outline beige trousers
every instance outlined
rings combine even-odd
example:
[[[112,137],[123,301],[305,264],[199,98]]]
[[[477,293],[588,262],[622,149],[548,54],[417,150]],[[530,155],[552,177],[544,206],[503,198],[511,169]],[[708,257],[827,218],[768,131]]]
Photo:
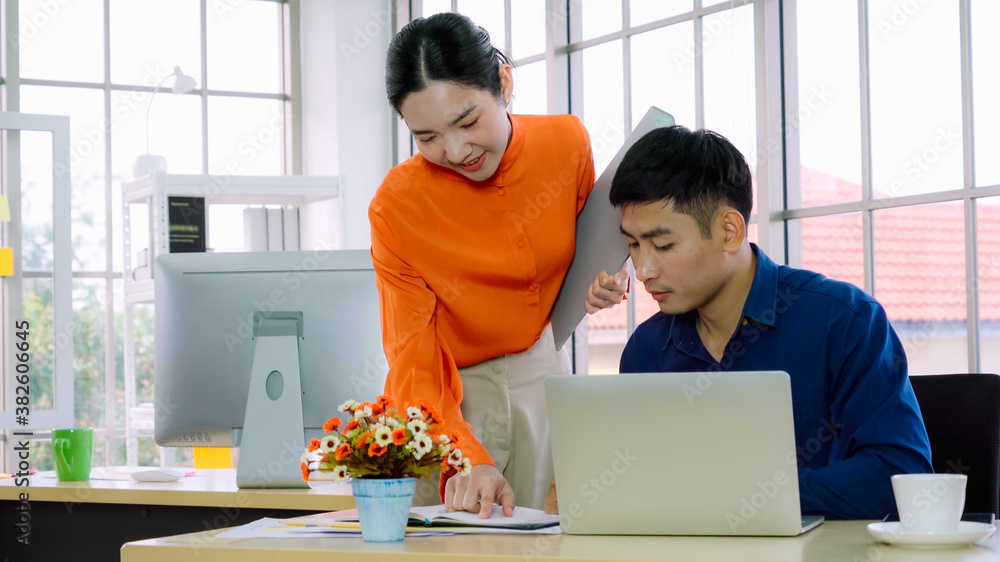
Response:
[[[548,375],[571,373],[570,348],[565,345],[561,351],[556,351],[551,326],[547,326],[536,343],[529,349],[521,353],[504,355],[460,369],[463,388],[463,400],[461,406],[464,419],[472,426],[474,434],[487,450],[514,491],[517,505],[542,509],[553,475],[548,420],[543,381]]]

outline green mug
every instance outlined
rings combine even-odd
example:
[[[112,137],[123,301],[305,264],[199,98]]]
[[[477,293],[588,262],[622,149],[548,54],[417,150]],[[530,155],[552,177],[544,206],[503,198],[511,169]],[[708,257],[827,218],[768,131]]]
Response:
[[[93,429],[58,429],[52,431],[53,456],[55,463],[57,479],[61,481],[80,481],[89,480],[90,476],[93,445]]]

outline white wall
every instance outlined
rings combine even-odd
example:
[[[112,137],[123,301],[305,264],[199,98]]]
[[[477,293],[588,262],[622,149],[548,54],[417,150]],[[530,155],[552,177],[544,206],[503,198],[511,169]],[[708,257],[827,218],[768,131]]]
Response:
[[[343,218],[339,233],[340,247],[347,249],[370,248],[370,228],[367,216],[367,207],[383,177],[391,166],[393,114],[386,100],[384,88],[384,60],[386,48],[393,33],[390,0],[302,0],[300,9],[302,110],[303,116],[303,173],[307,175],[337,175],[340,179],[341,196],[339,202],[326,203],[327,209],[311,209],[312,212],[332,212]],[[313,234],[330,240],[330,232]],[[320,228],[330,229],[339,226],[318,224]]]

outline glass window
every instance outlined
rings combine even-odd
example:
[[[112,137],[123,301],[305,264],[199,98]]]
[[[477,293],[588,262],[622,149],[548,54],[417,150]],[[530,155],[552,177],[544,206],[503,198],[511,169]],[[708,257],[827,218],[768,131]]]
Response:
[[[630,8],[630,25],[634,27],[647,23],[689,12],[693,9],[693,4],[692,0],[631,0],[629,4]]]
[[[979,294],[979,315],[981,372],[1000,373],[1000,196],[976,200],[977,218],[977,235],[978,253],[977,257]]]
[[[849,2],[801,2],[797,4],[798,46],[798,110],[789,112],[785,127],[799,131],[801,202],[802,207],[861,200],[861,128],[857,6]]]
[[[20,0],[18,33],[20,74],[21,78],[52,79],[83,82],[104,82],[103,63],[104,44],[103,39],[103,2],[99,0],[78,0],[73,2],[45,0]]]
[[[1000,35],[995,32],[995,22],[1000,21],[1000,3],[993,0],[973,0],[971,5],[972,71],[975,159],[975,186],[1000,185],[1000,143],[1000,106],[997,102],[997,92],[1000,92]]]
[[[717,13],[704,17],[702,39],[704,51],[704,85],[705,127],[726,137],[745,155],[756,155],[756,113],[753,11],[753,5]],[[755,159],[748,158],[752,166]]]
[[[802,249],[802,268],[820,273],[830,278],[850,283],[860,288],[864,289],[863,242],[863,226],[860,212],[838,215],[814,217],[794,221],[790,221],[790,228],[798,227],[801,231]]]
[[[546,3],[535,0],[511,0],[512,38],[511,53],[515,59],[544,53],[546,49],[546,32],[547,26]]]
[[[502,51],[507,52],[506,40],[504,28],[504,0],[459,0],[457,5],[459,12],[469,17],[473,22],[487,30],[494,46]]]
[[[214,90],[276,93],[281,91],[282,80],[280,59],[281,53],[275,46],[280,45],[281,19],[282,4],[274,2],[241,2],[235,3],[230,0],[209,0],[207,7],[207,50],[210,79],[207,86]]]
[[[894,0],[872,0],[869,4],[869,64],[872,180],[873,197],[880,198],[962,189],[963,185],[961,76],[958,2],[915,3],[912,10],[903,11]]]
[[[95,89],[57,87],[21,86],[21,112],[29,113],[70,116],[70,168],[72,191],[72,234],[74,242],[72,270],[77,271],[101,271],[105,269],[107,244],[104,170],[105,164],[105,144],[110,125],[104,118],[103,91]]]
[[[73,327],[74,371],[75,391],[74,395],[75,413],[75,420],[78,427],[92,427],[103,425],[105,412],[105,342],[106,338],[105,293],[106,282],[102,279],[74,279],[73,284]]]
[[[569,1],[569,16],[573,23],[580,21],[582,27],[572,26],[571,39],[574,42],[586,40],[622,30],[622,3],[617,1],[608,1]],[[575,15],[579,13],[579,18]]]
[[[573,53],[573,57],[582,57],[583,81],[582,119],[590,135],[594,154],[596,174],[599,176],[624,142],[624,118],[622,56],[622,42],[618,40],[586,49],[579,53]],[[573,110],[577,115],[582,113],[578,110]]]
[[[686,21],[631,37],[632,79],[632,126],[639,122],[650,106],[656,106],[672,115],[676,123],[692,128],[696,127],[695,110],[695,68],[693,30],[693,21]]]
[[[422,4],[423,10],[423,16],[426,17],[438,13],[451,11],[451,0],[423,0]]]
[[[176,66],[180,66],[185,73],[200,80],[201,72],[200,8],[198,0],[110,0],[110,13],[111,81],[116,84],[155,86],[170,74]]]
[[[547,113],[547,90],[546,61],[542,60],[531,64],[515,67],[515,85],[511,108],[514,113],[543,115]]]
[[[209,172],[215,174],[254,175],[281,175],[283,158],[282,139],[284,125],[281,107],[282,101],[241,98],[214,97],[209,99]]]
[[[52,272],[54,266],[53,237],[53,165],[52,136],[51,132],[35,131],[20,131],[21,153],[21,181],[20,190],[22,258],[21,272]]]
[[[910,374],[931,374],[968,372],[965,255],[965,234],[963,205],[961,201],[877,210],[873,213],[875,296],[883,306],[906,351]]]

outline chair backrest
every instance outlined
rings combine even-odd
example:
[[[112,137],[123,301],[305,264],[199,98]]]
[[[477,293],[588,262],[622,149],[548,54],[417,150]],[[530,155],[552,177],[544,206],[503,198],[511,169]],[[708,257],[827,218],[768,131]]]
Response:
[[[912,375],[910,380],[922,412],[932,451],[932,462],[935,472],[961,473],[968,475],[965,509],[967,513],[993,513],[1000,517],[1000,375],[984,373],[965,373],[945,375]]]

